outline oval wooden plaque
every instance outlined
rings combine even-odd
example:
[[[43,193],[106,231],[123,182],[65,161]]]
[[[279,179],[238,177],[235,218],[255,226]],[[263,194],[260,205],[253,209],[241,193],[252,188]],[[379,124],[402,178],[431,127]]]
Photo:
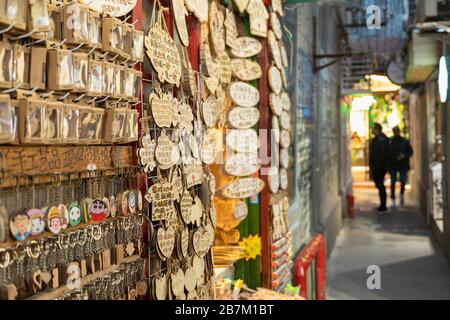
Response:
[[[280,183],[279,170],[277,167],[271,167],[268,174],[268,183],[269,189],[272,193],[276,193],[278,192]]]
[[[240,106],[245,107],[252,107],[256,106],[259,102],[260,98],[260,94],[258,89],[247,83],[243,82],[235,82],[230,85],[230,93],[229,91],[230,96],[234,103]]]
[[[282,100],[280,96],[274,93],[270,93],[269,96],[269,101],[270,107],[273,113],[278,116],[282,116],[281,115],[283,111],[283,104]]]
[[[228,113],[228,121],[230,125],[234,128],[239,129],[247,129],[252,127],[258,123],[260,118],[260,113],[258,109],[253,107],[233,107]]]
[[[277,144],[280,142],[280,129],[279,120],[278,116],[273,115],[271,119],[271,134],[273,135],[274,139]]]
[[[283,109],[287,111],[289,111],[291,108],[291,100],[288,94],[285,91],[281,93],[280,96],[282,103]]]
[[[172,3],[173,13],[174,18],[179,37],[184,46],[188,47],[189,43],[189,37],[186,24],[185,17],[187,14],[186,8],[185,7],[184,0],[172,0],[171,3]]]
[[[280,122],[281,128],[286,129],[284,130],[289,130],[291,125],[291,120],[289,112],[283,111],[281,116],[280,118]]]
[[[279,43],[280,52],[283,65],[285,68],[289,67],[289,63],[287,54],[285,46],[282,40],[281,40],[277,43]]]
[[[270,50],[271,54],[276,66],[280,69],[283,67],[281,56],[281,54],[279,46],[275,36],[272,30],[268,30],[267,37]]]
[[[291,140],[290,132],[287,130],[281,130],[280,139],[280,143],[281,147],[286,148],[288,148],[290,146]]]
[[[279,170],[280,183],[280,187],[282,190],[286,190],[288,187],[288,179],[287,170],[283,168]]]
[[[273,10],[270,14],[270,20],[271,28],[273,31],[275,36],[279,41],[282,37],[282,28],[281,24],[277,15]]]
[[[222,9],[217,1],[211,1],[209,9],[209,21],[208,19],[210,35],[214,51],[218,55],[225,53],[226,48],[225,41],[225,37],[224,22],[225,18]]]
[[[226,44],[231,48],[238,48],[236,41],[238,34],[235,17],[233,11],[229,9],[226,9],[225,28],[226,32],[225,36],[226,38]]]
[[[219,74],[220,82],[223,84],[229,84],[231,81],[232,73],[231,64],[231,60],[227,53],[224,50],[218,57],[217,59],[219,68]]]
[[[149,101],[151,106],[152,115],[155,122],[158,127],[162,128],[166,127],[167,128],[171,127],[173,119],[173,109],[172,107],[174,103],[173,98],[170,94],[160,93],[162,94],[151,93],[149,97]]]
[[[221,194],[226,198],[235,199],[243,199],[254,196],[262,191],[264,187],[264,181],[258,178],[250,177],[246,178],[236,179],[227,185],[221,190]]]
[[[249,153],[257,153],[259,146],[259,142],[258,135],[256,131],[252,129],[228,129],[226,135],[226,142],[227,146],[234,150],[238,152]]]
[[[227,173],[234,176],[241,177],[249,176],[257,172],[260,168],[260,162],[257,153],[236,153],[231,155],[225,159],[225,163],[224,168]]]
[[[271,66],[268,71],[268,78],[270,87],[273,92],[277,94],[277,95],[281,93],[281,90],[283,86],[283,82],[281,76],[280,70],[275,66]]]
[[[201,108],[202,114],[203,119],[206,126],[210,127],[210,128],[215,126],[217,122],[218,118],[217,116],[218,106],[217,100],[213,96],[209,96],[203,103]]]
[[[189,11],[193,13],[200,23],[204,23],[208,21],[208,0],[184,0],[186,6]]]
[[[289,166],[289,150],[287,148],[284,148],[280,149],[280,164],[283,168],[287,169]]]
[[[231,67],[233,75],[240,80],[245,81],[250,81],[255,80],[261,78],[262,74],[262,70],[260,64],[255,61],[244,59],[238,58],[240,59],[231,59]]]
[[[235,44],[236,44],[236,48],[232,48],[230,52],[234,57],[243,58],[248,58],[256,55],[260,53],[262,49],[262,45],[261,45],[260,41],[255,38],[246,36],[245,37],[241,37],[237,38]]]

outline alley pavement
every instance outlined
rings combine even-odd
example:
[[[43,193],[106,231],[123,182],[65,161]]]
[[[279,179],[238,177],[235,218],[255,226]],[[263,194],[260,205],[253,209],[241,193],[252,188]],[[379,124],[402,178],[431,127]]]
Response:
[[[406,206],[402,208],[398,207],[381,216],[376,213],[377,201],[377,191],[373,188],[355,189],[356,203],[356,220],[347,220],[339,235],[335,247],[327,264],[327,299],[363,299],[372,300],[395,299],[450,299],[450,268],[438,246],[431,237],[431,233],[426,224],[424,216],[413,207],[408,205],[408,194],[406,198]],[[372,275],[367,272],[367,268],[372,265],[380,266],[380,282],[381,288],[370,290],[367,286],[367,279]]]

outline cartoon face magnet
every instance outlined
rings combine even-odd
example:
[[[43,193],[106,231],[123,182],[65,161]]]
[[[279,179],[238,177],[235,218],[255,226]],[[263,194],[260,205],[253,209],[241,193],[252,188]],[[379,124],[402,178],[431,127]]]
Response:
[[[54,234],[58,234],[61,232],[63,223],[63,218],[60,212],[57,207],[51,207],[48,212],[47,215],[47,226],[50,232]]]
[[[69,225],[73,227],[78,225],[80,224],[82,220],[82,216],[80,208],[77,201],[70,203],[68,207],[68,215]]]
[[[34,236],[38,235],[44,232],[45,228],[45,213],[43,210],[37,209],[30,209],[26,212],[28,216],[31,221],[31,235]]]
[[[91,221],[101,221],[108,217],[109,213],[108,212],[108,207],[107,203],[103,200],[99,199],[95,199],[89,204],[88,213],[89,211],[89,216]]]
[[[16,240],[20,241],[24,240],[31,235],[32,224],[31,221],[30,217],[28,216],[26,212],[22,211],[17,213],[10,219],[10,229],[11,233],[14,237]]]
[[[61,205],[58,205],[58,209],[61,215],[61,229],[67,229],[67,228],[69,224],[69,211],[67,207],[63,204],[59,204]]]
[[[133,190],[128,192],[128,209],[130,214],[134,214],[136,211],[136,192]]]

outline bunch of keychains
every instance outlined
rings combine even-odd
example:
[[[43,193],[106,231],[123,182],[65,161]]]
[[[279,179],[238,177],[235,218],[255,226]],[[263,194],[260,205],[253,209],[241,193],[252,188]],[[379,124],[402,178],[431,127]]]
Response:
[[[71,196],[60,190],[59,181],[53,182],[47,195],[47,206],[41,209],[32,205],[36,197],[35,186],[28,186],[32,201],[16,202],[18,207],[23,206],[33,209],[21,209],[10,217],[9,225],[12,237],[17,241],[10,241],[0,246],[0,299],[22,299],[40,292],[61,287],[74,279],[74,273],[80,280],[87,275],[104,270],[110,266],[123,263],[125,258],[139,255],[143,252],[142,227],[145,218],[142,212],[142,196],[136,185],[132,169],[127,169],[121,174],[111,177],[99,174],[94,177],[67,182],[64,189],[71,190]],[[58,204],[56,194],[62,199]],[[69,203],[62,201],[69,199]]]

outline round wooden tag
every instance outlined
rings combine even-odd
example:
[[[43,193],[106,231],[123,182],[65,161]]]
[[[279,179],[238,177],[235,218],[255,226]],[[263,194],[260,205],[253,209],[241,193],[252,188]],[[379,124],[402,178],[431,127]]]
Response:
[[[268,174],[268,182],[269,190],[273,193],[277,193],[279,189],[280,181],[279,175],[279,171],[277,167],[271,167]]]
[[[237,153],[233,153],[233,154],[226,157],[225,162],[224,168],[227,173],[231,175],[240,177],[249,176],[257,172],[260,168],[260,161],[257,153]]]
[[[221,194],[226,198],[235,199],[244,199],[255,195],[261,192],[264,187],[264,181],[258,178],[249,177],[247,178],[242,178],[233,180],[232,182],[228,184],[221,190]]]
[[[282,106],[284,110],[289,111],[291,108],[291,101],[289,95],[288,96],[287,92],[283,91],[280,95],[281,100],[282,102]]]
[[[283,86],[280,70],[276,67],[275,66],[271,66],[268,71],[268,75],[269,83],[271,89],[275,94],[279,95]]]
[[[284,148],[280,149],[280,164],[283,168],[287,169],[289,166],[289,150],[287,148]]]
[[[275,36],[272,30],[269,30],[267,34],[267,38],[270,50],[272,56],[276,66],[280,69],[283,67],[281,56],[281,54],[279,46]]]
[[[291,140],[290,132],[287,130],[281,130],[280,141],[280,143],[281,147],[286,148],[288,148],[290,146]]]
[[[234,128],[239,129],[246,129],[251,128],[259,122],[260,118],[260,114],[259,109],[252,107],[234,107],[229,111],[227,116],[229,124]]]
[[[178,33],[178,34],[183,45],[187,47],[189,44],[189,37],[186,25],[185,17],[187,14],[187,12],[184,4],[184,0],[172,0],[173,15]]]
[[[273,92],[269,94],[269,101],[270,107],[273,113],[278,116],[281,116],[283,109],[283,102],[280,96],[277,94]]]
[[[259,146],[259,142],[258,135],[256,131],[252,129],[228,129],[226,135],[226,142],[227,146],[234,150],[238,152],[249,153],[257,153]]]
[[[173,119],[173,98],[171,94],[162,93],[160,94],[155,93],[151,93],[149,97],[149,101],[151,106],[152,115],[155,122],[157,126],[161,128],[165,127],[167,128],[171,127]]]
[[[218,103],[215,97],[211,96],[210,96],[206,98],[201,107],[202,116],[205,124],[210,128],[215,126],[217,122],[218,118],[217,117]]]
[[[286,130],[289,130],[291,125],[291,120],[289,112],[283,111],[280,118],[280,123],[282,128]]]
[[[245,81],[250,81],[259,79],[262,75],[262,71],[261,67],[258,62],[247,59],[237,58],[231,60],[231,67],[233,75],[240,80]]]
[[[281,24],[277,15],[273,10],[270,14],[270,21],[271,27],[276,38],[279,40],[282,38],[282,28]]]
[[[288,187],[288,179],[287,170],[283,168],[279,170],[280,182],[280,187],[282,190],[286,190]]]
[[[259,54],[262,49],[262,46],[259,40],[255,38],[246,36],[244,37],[240,37],[236,39],[236,48],[232,48],[230,52],[234,57],[243,58],[248,58],[256,55]]]
[[[259,102],[260,98],[260,94],[258,89],[247,83],[243,82],[233,82],[230,86],[229,90],[230,96],[234,103],[239,106],[246,107],[252,107],[256,106]]]

